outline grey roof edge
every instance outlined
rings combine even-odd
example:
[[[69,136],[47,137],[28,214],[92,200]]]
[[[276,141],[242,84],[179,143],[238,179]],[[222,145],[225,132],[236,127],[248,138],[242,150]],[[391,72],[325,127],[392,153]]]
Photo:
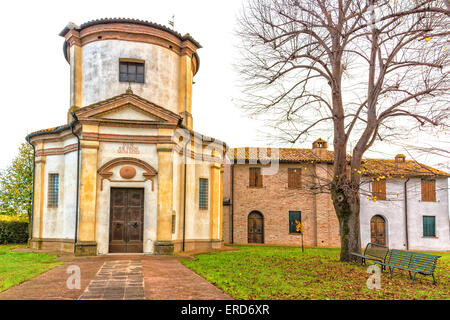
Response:
[[[64,37],[69,30],[74,29],[78,31],[91,26],[100,24],[117,23],[128,23],[147,26],[151,27],[170,33],[178,38],[182,41],[188,40],[190,41],[199,48],[203,48],[202,47],[199,42],[194,39],[193,37],[188,34],[184,36],[172,29],[161,24],[156,23],[144,20],[128,18],[100,18],[102,19],[97,19],[89,21],[78,26],[70,21],[67,26],[58,34],[63,37]]]
[[[74,125],[77,121],[78,120],[73,120],[70,124],[64,125],[59,126],[54,128],[53,130],[43,131],[42,130],[40,131],[33,132],[29,134],[25,137],[26,142],[30,142],[30,139],[36,136],[48,134],[52,134],[59,133],[68,129],[69,129],[74,126]]]

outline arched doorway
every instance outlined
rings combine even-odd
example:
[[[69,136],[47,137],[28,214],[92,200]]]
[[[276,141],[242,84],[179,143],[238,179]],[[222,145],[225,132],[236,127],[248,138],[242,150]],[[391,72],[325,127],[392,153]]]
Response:
[[[372,243],[376,243],[382,245],[386,245],[386,223],[385,219],[381,216],[380,215],[376,215],[371,218],[370,224],[371,232],[371,241]]]
[[[257,211],[252,211],[248,216],[248,243],[264,243],[264,221],[263,217],[261,213]]]

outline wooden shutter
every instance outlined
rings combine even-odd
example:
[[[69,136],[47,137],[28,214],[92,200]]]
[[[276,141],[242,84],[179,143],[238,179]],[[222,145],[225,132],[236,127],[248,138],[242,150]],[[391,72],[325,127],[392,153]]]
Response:
[[[301,169],[297,168],[288,168],[288,188],[301,188]]]
[[[421,187],[422,201],[428,201],[435,202],[436,200],[436,180],[422,179],[421,182]]]
[[[262,187],[263,185],[261,172],[261,168],[255,168],[256,170],[255,169],[256,175],[256,187]]]
[[[262,177],[261,172],[261,168],[249,168],[249,187],[262,187],[263,185]]]
[[[256,185],[256,170],[254,170],[258,168],[249,168],[249,186],[251,187],[255,187]]]
[[[373,181],[372,184],[372,196],[377,198],[377,200],[386,200],[386,180],[382,180],[378,181]]]

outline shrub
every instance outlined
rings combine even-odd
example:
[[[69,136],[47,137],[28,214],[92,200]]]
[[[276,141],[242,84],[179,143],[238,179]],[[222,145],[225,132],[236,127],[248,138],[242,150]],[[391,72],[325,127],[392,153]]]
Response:
[[[0,215],[0,244],[17,243],[26,243],[28,239],[28,226],[29,224],[27,218],[23,216],[12,216]]]

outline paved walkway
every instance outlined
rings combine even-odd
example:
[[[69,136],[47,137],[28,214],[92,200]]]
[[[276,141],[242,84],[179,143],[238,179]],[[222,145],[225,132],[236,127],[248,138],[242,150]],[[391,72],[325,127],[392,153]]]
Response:
[[[109,261],[105,262],[95,277],[90,283],[80,298],[80,300],[118,300],[123,299],[140,300],[145,299],[144,285],[141,260],[117,260],[115,261]]]
[[[0,300],[9,299],[34,299],[38,300],[59,299],[134,299],[176,300],[181,299],[216,299],[227,300],[232,298],[209,282],[181,264],[177,257],[142,255],[107,255],[87,258],[75,258],[66,263],[21,284],[0,293]],[[80,267],[81,274],[80,289],[68,289],[66,282],[70,275],[66,269],[73,264]]]

